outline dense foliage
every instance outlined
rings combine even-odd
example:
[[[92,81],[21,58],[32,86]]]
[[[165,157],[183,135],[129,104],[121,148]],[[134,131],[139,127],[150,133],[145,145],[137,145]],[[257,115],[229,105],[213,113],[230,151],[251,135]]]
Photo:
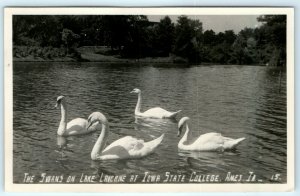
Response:
[[[82,46],[105,46],[110,49],[107,50],[105,55],[118,55],[124,58],[165,57],[171,56],[185,62],[196,63],[245,64],[266,64],[278,66],[283,66],[286,62],[286,15],[270,15],[260,16],[257,20],[263,24],[256,28],[245,28],[236,34],[233,30],[217,33],[212,30],[203,31],[202,23],[198,20],[191,19],[186,16],[180,16],[175,24],[168,16],[165,17],[158,22],[150,22],[146,16],[138,15],[95,15],[91,16],[67,15],[44,15],[40,16],[26,15],[15,15],[13,18],[13,42],[14,46],[27,47],[27,54],[31,53],[37,56],[45,55],[50,58],[54,55],[58,56],[78,55],[78,48]],[[23,52],[15,50],[13,55],[18,55]]]

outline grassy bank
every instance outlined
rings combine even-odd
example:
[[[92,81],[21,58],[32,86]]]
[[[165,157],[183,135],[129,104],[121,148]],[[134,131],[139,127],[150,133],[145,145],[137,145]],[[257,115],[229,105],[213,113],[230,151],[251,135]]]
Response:
[[[68,54],[68,51],[64,48],[43,47],[35,46],[14,46],[13,51],[13,60],[16,61],[32,62],[49,61],[67,61],[65,62],[77,61],[77,58],[75,58],[74,54]]]
[[[130,58],[123,58],[114,51],[104,46],[83,46],[75,49],[69,50],[63,47],[61,48],[46,47],[28,46],[15,46],[13,50],[13,61],[18,62],[95,62],[128,63],[151,63],[174,64],[189,64],[187,60],[183,58],[176,56],[172,55],[169,57],[147,57],[136,59]],[[216,65],[221,64],[216,62],[202,62],[201,65]],[[257,63],[253,65],[258,65]],[[260,66],[263,64],[259,64]]]
[[[128,63],[132,62],[155,63],[184,63],[188,62],[184,59],[179,57],[149,57],[134,59],[123,58],[119,55],[113,54],[110,49],[106,47],[96,46],[83,46],[75,49],[69,50],[65,48],[42,47],[34,46],[15,46],[13,50],[13,60],[19,62],[81,62],[79,61],[88,62],[113,62]]]

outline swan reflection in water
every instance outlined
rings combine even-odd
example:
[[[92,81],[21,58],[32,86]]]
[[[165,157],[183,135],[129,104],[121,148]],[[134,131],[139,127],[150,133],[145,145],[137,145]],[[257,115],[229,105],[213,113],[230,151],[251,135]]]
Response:
[[[206,171],[210,171],[215,170],[227,172],[226,168],[229,168],[232,164],[229,160],[235,159],[239,159],[241,153],[240,152],[236,150],[228,151],[191,151],[179,150],[178,153],[179,156],[185,159],[188,165],[188,167],[192,168],[199,169]]]
[[[58,160],[63,160],[67,157],[64,151],[67,149],[67,139],[65,137],[61,136],[58,135],[57,138],[57,142],[58,150],[57,148],[56,152],[59,153],[60,157],[59,156]]]
[[[165,119],[151,118],[147,118],[143,117],[135,116],[135,124],[134,129],[137,131],[145,133],[146,135],[150,135],[152,138],[157,137],[152,133],[166,133],[167,131],[167,130],[175,128],[171,125],[177,124],[178,121],[174,118],[170,119]]]
[[[98,182],[100,179],[100,178],[103,174],[112,176],[115,175],[123,174],[125,169],[126,171],[128,167],[127,162],[126,160],[120,160],[113,159],[115,160],[104,160],[106,161],[98,160],[91,160],[91,166],[90,166],[93,170],[92,174],[96,176],[95,178]],[[112,165],[115,169],[116,170],[111,170],[110,168]]]
[[[68,147],[67,146],[67,141],[65,137],[63,136],[57,136],[57,144],[60,150],[61,149]]]
[[[92,175],[94,175],[96,180],[95,181],[108,183],[106,182],[117,182],[115,183],[124,182],[129,182],[129,175],[125,175],[128,174],[141,175],[145,173],[144,163],[144,159],[137,159],[133,160],[125,159],[120,159],[118,160],[92,160],[91,163],[91,167],[93,170]],[[115,170],[111,170],[111,167],[115,168],[113,169]],[[143,166],[139,167],[139,165],[143,165]]]
[[[58,134],[57,139],[57,145],[58,149],[54,151],[56,152],[60,155],[58,159],[60,161],[67,160],[68,155],[70,155],[70,153],[73,153],[72,149],[73,145],[68,143],[70,139],[71,140],[73,139],[69,137],[68,140],[66,137],[62,136],[59,136]]]
[[[167,118],[163,119],[155,118],[151,118],[145,117],[135,116],[135,123],[139,125],[148,126],[150,127],[154,125],[155,126],[163,125],[167,124],[171,122],[174,123],[178,123],[178,120],[175,118]]]
[[[66,171],[70,171],[70,166],[71,162],[69,159],[70,156],[71,158],[73,153],[72,149],[72,145],[68,144],[68,140],[66,137],[62,136],[57,136],[57,150],[54,151],[57,153],[58,153],[58,158],[57,156],[56,163],[58,164],[58,168],[59,166],[62,168]]]

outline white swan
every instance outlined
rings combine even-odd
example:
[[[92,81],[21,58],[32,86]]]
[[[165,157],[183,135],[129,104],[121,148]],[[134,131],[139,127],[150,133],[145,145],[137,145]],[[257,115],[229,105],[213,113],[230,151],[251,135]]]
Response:
[[[89,116],[88,120],[89,124],[88,126],[92,126],[93,124],[98,122],[102,124],[102,128],[101,133],[96,142],[92,150],[91,155],[91,160],[98,160],[121,159],[127,159],[140,158],[150,154],[154,151],[163,140],[164,134],[157,138],[153,140],[148,142],[144,142],[143,140],[139,140],[130,136],[127,136],[117,140],[112,143],[105,148],[106,142],[108,136],[109,128],[109,124],[106,118],[102,113],[98,112],[94,112]]]
[[[142,113],[140,110],[141,108],[141,90],[140,90],[136,88],[129,93],[137,93],[138,95],[138,99],[137,104],[135,110],[135,115],[138,116],[144,117],[157,118],[175,118],[178,113],[182,111],[180,110],[176,112],[170,112],[166,110],[159,107],[152,108]]]
[[[184,117],[179,121],[178,126],[178,137],[179,137],[181,133],[184,126],[185,125],[186,130],[184,135],[178,144],[178,148],[182,150],[197,151],[221,151],[233,149],[242,141],[246,138],[233,139],[228,137],[224,137],[219,133],[207,133],[199,136],[193,143],[188,145],[186,144],[189,131],[189,128],[187,122],[189,119],[188,117]]]
[[[59,107],[60,104],[61,108],[61,119],[57,132],[58,135],[63,136],[77,135],[81,134],[85,134],[96,130],[100,130],[101,129],[101,125],[99,124],[95,124],[92,126],[88,128],[88,122],[87,120],[82,118],[78,118],[74,119],[67,123],[67,104],[64,96],[59,96],[58,98],[57,96],[57,101],[55,107],[55,108]]]

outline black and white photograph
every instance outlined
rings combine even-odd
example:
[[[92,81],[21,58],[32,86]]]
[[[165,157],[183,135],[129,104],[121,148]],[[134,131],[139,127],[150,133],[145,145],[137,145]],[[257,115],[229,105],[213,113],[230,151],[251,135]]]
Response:
[[[294,58],[293,40],[294,23],[293,8],[236,8],[76,8],[5,8],[5,187],[7,191],[70,191],[103,192],[128,191],[132,188],[137,191],[190,191],[194,192],[209,191],[292,191],[294,186]]]

